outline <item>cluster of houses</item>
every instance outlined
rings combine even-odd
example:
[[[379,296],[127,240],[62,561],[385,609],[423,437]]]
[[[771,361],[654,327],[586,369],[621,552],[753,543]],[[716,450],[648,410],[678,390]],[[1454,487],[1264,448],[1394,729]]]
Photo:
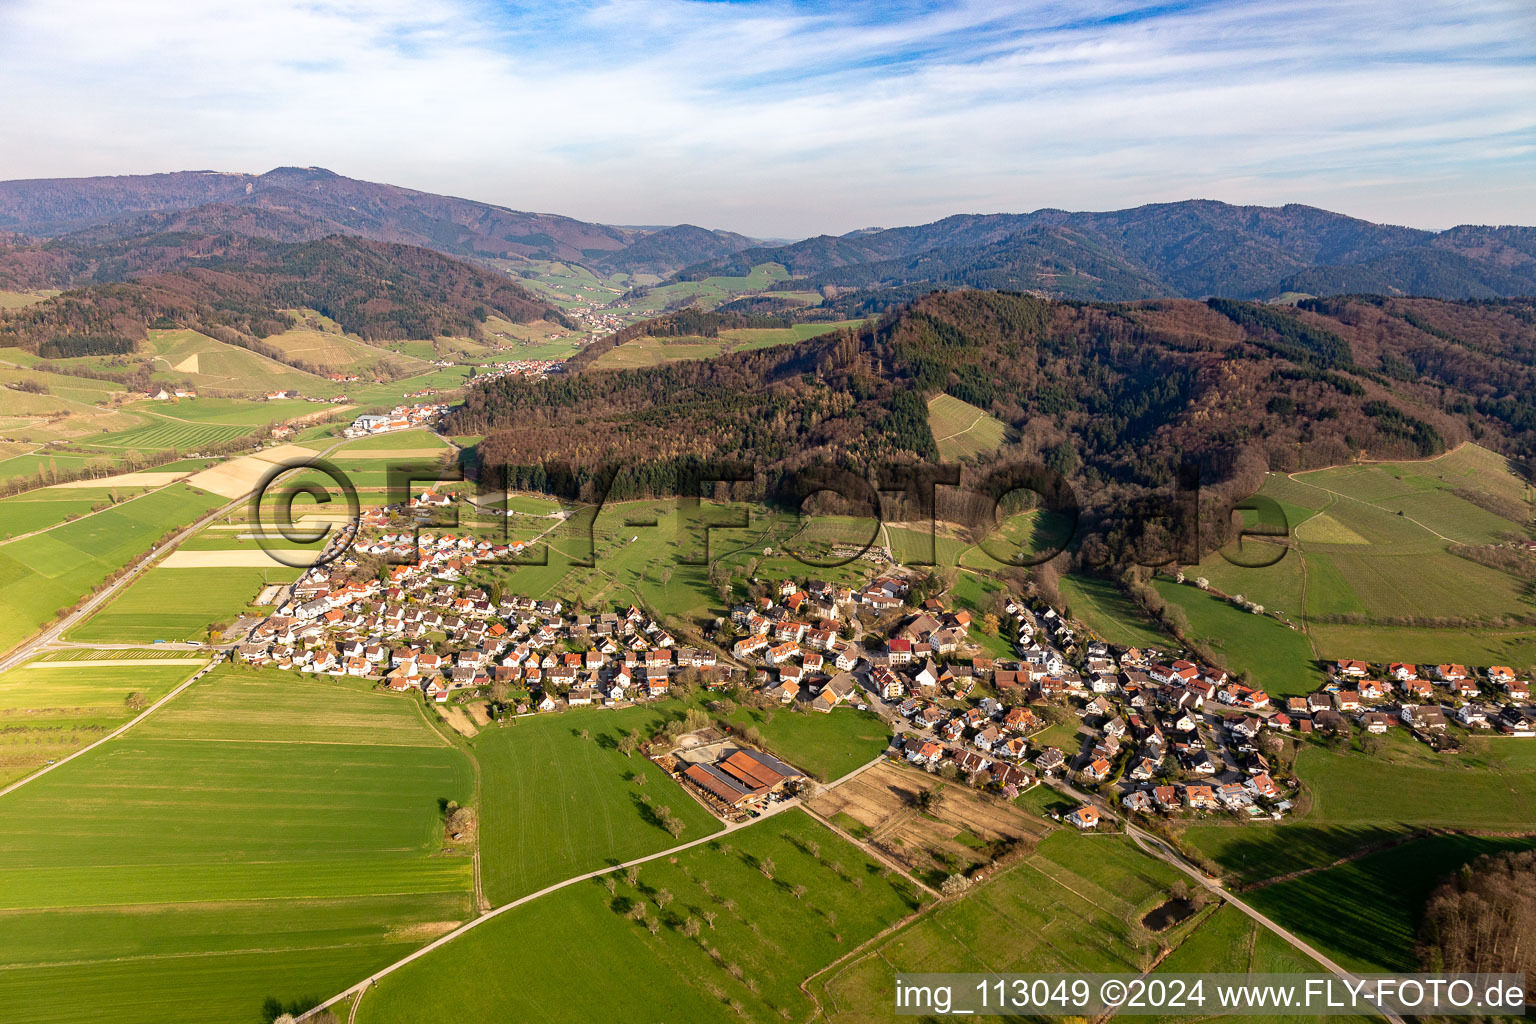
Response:
[[[505,595],[496,601],[483,589],[463,584],[466,573],[478,562],[507,557],[516,547],[460,535],[385,532],[356,542],[362,552],[414,559],[388,568],[383,579],[347,578],[323,568],[310,569],[292,588],[290,599],[254,628],[236,653],[245,662],[310,673],[374,678],[395,691],[421,691],[435,703],[500,685],[523,700],[518,712],[603,703],[612,704],[664,697],[678,673],[693,671],[706,684],[729,678],[715,652],[682,645],[650,616],[637,608],[594,615],[567,614],[559,601]]]
[[[1409,663],[1374,664],[1345,658],[1330,666],[1330,679],[1318,692],[1287,700],[1287,711],[1309,728],[1341,729],[1350,723],[1370,734],[1383,734],[1395,726],[1407,727],[1417,736],[1431,741],[1453,723],[1471,730],[1487,730],[1520,737],[1536,737],[1536,707],[1531,700],[1531,684],[1506,665],[1472,668],[1459,664],[1418,665]]]
[[[359,415],[343,432],[343,436],[353,438],[432,425],[449,409],[447,403],[419,403],[407,405],[398,405],[387,413]]]
[[[827,712],[854,697],[861,680],[853,674],[859,668],[865,688],[885,686],[892,695],[907,682],[906,670],[934,660],[932,655],[952,653],[964,643],[970,622],[969,613],[920,616],[889,639],[889,650],[871,653],[843,633],[854,633],[860,612],[879,617],[903,609],[911,586],[905,578],[887,574],[856,590],[814,579],[802,585],[789,578],[780,582],[774,595],[732,609],[732,623],[738,635],[730,650],[738,661],[757,666],[756,681],[767,698],[784,706],[804,702],[813,710]],[[892,671],[893,666],[902,669],[901,676]],[[882,677],[870,682],[877,671]]]
[[[563,367],[563,360],[545,360],[524,359],[499,362],[478,368],[474,379],[476,383],[508,377],[521,377],[531,380],[541,380],[558,371]]]

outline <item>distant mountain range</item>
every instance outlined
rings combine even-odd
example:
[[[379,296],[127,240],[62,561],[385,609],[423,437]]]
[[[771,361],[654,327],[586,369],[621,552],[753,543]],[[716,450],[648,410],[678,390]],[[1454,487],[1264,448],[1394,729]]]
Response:
[[[169,234],[240,235],[303,243],[337,233],[427,248],[480,262],[547,258],[582,263],[596,270],[696,279],[714,275],[740,276],[758,263],[781,262],[793,278],[774,287],[785,290],[821,289],[826,295],[890,290],[903,299],[933,286],[1031,291],[1055,298],[1114,301],[1167,297],[1273,298],[1285,293],[1419,295],[1447,298],[1488,298],[1536,294],[1536,228],[1463,226],[1437,232],[1378,224],[1302,205],[1257,208],[1196,199],[1093,214],[1046,209],[1024,214],[957,215],[924,225],[820,236],[784,245],[760,244],[740,234],[688,225],[637,228],[603,225],[348,178],[323,169],[286,167],[259,174],[188,171],[155,175],[0,182],[0,237],[12,232],[68,247],[98,246]]]
[[[1449,298],[1487,298],[1536,294],[1536,228],[1462,226],[1441,232],[1382,225],[1307,206],[1258,207],[1194,200],[1099,213],[1041,210],[1028,214],[957,215],[926,225],[817,237],[780,247],[752,247],[683,269],[677,279],[739,274],[761,262],[781,262],[795,278],[777,287],[869,290],[921,283],[1038,292],[1052,297],[1112,301],[1165,297],[1272,298],[1285,293],[1419,295]]]

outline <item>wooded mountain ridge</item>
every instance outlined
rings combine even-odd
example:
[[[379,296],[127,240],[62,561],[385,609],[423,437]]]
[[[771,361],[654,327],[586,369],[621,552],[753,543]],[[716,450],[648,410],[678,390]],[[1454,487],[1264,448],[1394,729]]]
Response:
[[[291,326],[285,310],[313,308],[367,341],[477,335],[487,317],[494,314],[517,323],[541,319],[565,322],[563,314],[496,272],[424,248],[339,236],[295,244],[239,235],[203,235],[180,233],[87,245],[0,248],[0,286],[37,287],[34,280],[60,280],[71,289],[39,303],[0,313],[0,346],[19,346],[34,352],[68,339],[71,355],[108,354],[130,351],[152,326],[192,327],[215,335],[228,330],[245,337],[262,338]]]
[[[934,293],[859,330],[843,330],[795,344],[634,370],[577,372],[535,383],[506,378],[472,388],[445,428],[455,434],[486,434],[477,451],[488,482],[505,470],[513,486],[569,492],[600,477],[604,466],[620,467],[614,496],[678,493],[704,460],[733,460],[757,467],[759,497],[802,466],[833,463],[866,475],[885,460],[914,463],[938,458],[925,403],[939,393],[951,394],[1003,420],[1013,441],[967,468],[973,479],[1002,459],[1033,461],[1060,472],[1101,505],[1168,487],[1182,461],[1199,464],[1203,482],[1239,498],[1256,490],[1265,472],[1346,463],[1363,451],[1372,458],[1425,457],[1472,439],[1521,457],[1536,445],[1536,307],[1528,299],[1475,302],[1366,297],[1311,300],[1294,309],[1232,300],[1167,300],[1115,305],[1054,301],[1018,293],[972,290]]]
[[[1262,207],[1193,200],[1098,213],[1079,213],[1050,209],[1023,214],[961,215],[918,226],[812,238],[786,246],[750,248],[679,271],[677,281],[736,274],[767,261],[782,264],[793,276],[778,289],[864,290],[922,283],[955,287],[1024,290],[1062,298],[1115,301],[1160,297],[1272,298],[1291,291],[1312,294],[1369,293],[1464,298],[1506,297],[1536,293],[1536,228],[1463,226],[1437,232],[1378,224],[1303,205]]]
[[[1300,204],[1264,208],[1193,199],[1097,213],[1044,209],[1018,214],[962,214],[921,225],[819,236],[785,245],[766,245],[736,233],[693,226],[628,227],[599,224],[349,178],[321,168],[282,167],[260,175],[186,170],[167,174],[0,182],[0,231],[91,244],[162,233],[247,234],[296,243],[339,233],[429,248],[451,255],[493,263],[528,259],[579,262],[603,274],[622,272],[693,280],[713,275],[740,276],[761,263],[782,263],[792,274],[778,289],[870,292],[915,285],[1023,290],[1058,298],[1113,301],[1166,297],[1270,298],[1285,293],[1423,295],[1446,298],[1488,298],[1536,294],[1536,228],[1461,226],[1438,232],[1380,224]],[[900,291],[885,297],[885,304],[912,297]]]

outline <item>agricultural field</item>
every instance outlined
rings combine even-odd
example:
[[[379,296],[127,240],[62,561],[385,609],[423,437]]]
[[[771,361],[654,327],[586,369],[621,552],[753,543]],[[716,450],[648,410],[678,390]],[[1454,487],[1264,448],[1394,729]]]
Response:
[[[123,457],[126,453],[113,453],[92,451],[71,447],[68,451],[52,446],[40,448],[31,444],[6,445],[6,449],[17,453],[0,460],[0,482],[23,481],[32,487],[41,488],[55,484],[67,473],[75,471],[108,472],[124,466]]]
[[[121,503],[108,510],[28,537],[0,544],[0,574],[9,584],[0,593],[0,650],[8,650],[49,621],[61,609],[71,607],[111,574],[145,551],[168,532],[188,524],[222,504],[221,498],[178,484]]]
[[[750,561],[756,560],[759,576],[806,575],[808,567],[781,552],[783,543],[799,525],[798,518],[757,505],[704,502],[696,512],[684,514],[675,500],[606,503],[595,517],[588,505],[562,524],[533,522],[536,532],[549,534],[516,566],[485,570],[487,577],[501,581],[508,591],[538,598],[559,597],[568,603],[579,596],[590,607],[640,602],[668,620],[691,623],[726,611],[704,565],[682,565],[682,556],[701,557],[702,525],[745,514],[748,527],[714,528],[709,532],[709,557],[726,563],[739,578]],[[817,571],[826,580],[853,579],[863,568]],[[592,567],[577,564],[591,559]]]
[[[1176,944],[1198,922],[1190,921],[1155,936],[1136,925],[1137,920],[1167,898],[1171,885],[1183,876],[1173,868],[1138,852],[1127,838],[1108,835],[1081,835],[1059,829],[1046,836],[1032,854],[999,871],[961,899],[941,905],[858,956],[811,980],[810,986],[828,1021],[843,1024],[890,1021],[894,972],[1133,972],[1149,967],[1160,943]]]
[[[1262,974],[1275,973],[1315,973],[1321,971],[1320,965],[1275,934],[1231,906],[1208,904],[1200,923],[1156,968],[1158,974],[1195,973]],[[1271,1016],[1259,1018],[1267,1024],[1285,1024],[1317,1021],[1317,1016]],[[1331,1016],[1333,1024],[1364,1024],[1381,1018]],[[1256,1019],[1233,1016],[1203,1018],[1213,1024]],[[1189,1016],[1169,1016],[1158,1019],[1169,1022],[1189,1020]]]
[[[456,1014],[466,1020],[537,1020],[566,1024],[613,1019],[637,1024],[734,1019],[802,1021],[815,1009],[798,983],[922,904],[909,885],[799,811],[789,811],[716,840],[640,866],[635,884],[618,871],[611,894],[601,879],[580,882],[508,912],[384,979],[361,998],[356,1019],[362,1024],[440,1020],[439,993],[453,991]],[[653,927],[632,917],[642,910]]]
[[[982,409],[947,394],[941,394],[928,401],[929,426],[937,444],[941,460],[950,461],[994,452],[1006,441],[1007,429],[1005,424]]]
[[[1279,502],[1291,534],[1278,563],[1262,568],[1242,568],[1214,553],[1187,573],[1206,577],[1219,591],[1243,595],[1305,627],[1319,655],[1326,658],[1532,664],[1536,641],[1531,628],[1507,620],[1536,613],[1528,582],[1454,554],[1453,545],[1494,545],[1527,535],[1530,523],[1529,487],[1501,456],[1469,443],[1435,459],[1418,462],[1365,464],[1294,474],[1270,474],[1259,494]],[[1257,553],[1282,554],[1271,542],[1249,540],[1244,558]]]
[[[441,436],[429,430],[417,428],[366,436],[347,442],[332,455],[336,458],[344,458],[361,453],[381,452],[386,453],[407,451],[414,452],[429,450],[440,451],[445,454],[453,449]]]
[[[129,703],[130,694],[142,694],[140,708],[156,701],[209,660],[181,651],[176,658],[157,657],[163,652],[111,652],[136,655],[150,653],[150,657],[127,659],[99,659],[95,651],[58,650],[0,674],[0,786],[4,786],[103,737],[138,713]]]
[[[953,873],[969,874],[1005,854],[1026,852],[1053,828],[1050,823],[999,797],[979,794],[964,784],[949,784],[926,772],[884,761],[811,802],[811,809],[862,841],[873,844],[935,890]],[[916,799],[926,792],[927,806],[919,810]]]
[[[601,306],[617,300],[631,285],[628,275],[620,274],[602,277],[582,265],[555,261],[525,261],[514,264],[513,275],[521,283],[563,309],[594,305]]]
[[[1180,837],[1184,844],[1218,866],[1223,876],[1240,885],[1259,883],[1298,871],[1317,870],[1360,851],[1401,840],[1410,831],[1408,827],[1392,823],[1313,825],[1303,821],[1276,823],[1192,823],[1183,828]]]
[[[0,904],[8,925],[0,934],[0,992],[9,1022],[260,1021],[264,1002],[309,1004],[408,952],[471,914],[473,869],[470,857],[444,848],[442,801],[471,799],[474,775],[466,758],[436,735],[410,700],[272,673],[220,670],[205,678],[129,733],[0,799]]]
[[[150,568],[92,617],[69,632],[69,640],[82,643],[146,643],[206,639],[211,624],[232,622],[244,612],[266,584],[293,582],[301,571],[273,562],[267,567]]]
[[[427,369],[426,360],[366,343],[356,337],[350,336],[334,321],[313,310],[290,311],[297,319],[297,326],[281,333],[265,337],[262,342],[282,350],[289,359],[331,371],[370,371],[384,362],[405,372],[417,372]]]
[[[125,429],[141,421],[119,411],[111,404],[121,389],[101,382],[25,369],[0,368],[0,384],[22,383],[44,387],[44,393],[0,386],[0,430],[8,440],[42,442],[80,439],[102,431]]]
[[[1296,771],[1312,795],[1313,805],[1305,820],[1307,824],[1397,824],[1456,827],[1531,826],[1531,807],[1536,804],[1536,762],[1522,740],[1499,736],[1469,738],[1464,754],[1434,754],[1398,729],[1388,733],[1383,752],[1371,755],[1307,745],[1297,754]]]
[[[28,292],[4,290],[0,290],[0,309],[12,309],[21,308],[44,301],[52,294],[57,294],[57,291],[39,292]]]
[[[1420,969],[1412,950],[1426,897],[1447,877],[1480,855],[1536,846],[1536,838],[1483,837],[1462,835],[1434,835],[1362,857],[1345,864],[1252,891],[1245,896],[1256,908],[1334,958],[1344,967],[1364,971],[1412,971]]]
[[[0,499],[0,540],[6,540],[24,534],[50,528],[71,519],[81,517],[143,493],[148,488],[142,485],[125,485],[82,488],[64,487],[43,488]]]
[[[661,708],[605,709],[572,709],[562,714],[509,720],[515,724],[484,729],[474,740],[473,753],[480,765],[482,885],[492,904],[504,903],[572,875],[709,835],[720,827],[716,819],[651,762],[639,755],[628,757],[618,750],[618,741],[631,729],[648,735],[663,715],[681,713],[678,704]],[[662,825],[657,809],[667,807],[686,824],[679,840],[673,838]]]

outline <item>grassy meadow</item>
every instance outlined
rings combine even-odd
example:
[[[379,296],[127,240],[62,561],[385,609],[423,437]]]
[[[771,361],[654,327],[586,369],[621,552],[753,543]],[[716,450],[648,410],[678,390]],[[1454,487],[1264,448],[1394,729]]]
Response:
[[[1187,572],[1207,577],[1222,592],[1244,595],[1306,627],[1320,657],[1392,661],[1536,664],[1536,631],[1507,617],[1536,615],[1528,582],[1454,554],[1453,545],[1495,545],[1526,534],[1530,524],[1529,487],[1501,456],[1469,443],[1435,459],[1418,462],[1362,464],[1294,474],[1270,474],[1259,493],[1278,502],[1285,514],[1291,538],[1279,563],[1263,568],[1236,567],[1215,553]],[[1280,553],[1267,542],[1249,542],[1261,552]]]
[[[1221,656],[1231,671],[1247,673],[1252,680],[1273,696],[1303,695],[1316,689],[1322,683],[1322,675],[1305,633],[1293,629],[1266,615],[1255,615],[1188,584],[1178,584],[1166,579],[1156,579],[1153,584],[1165,601],[1182,609],[1187,617],[1191,632]]]
[[[948,394],[941,394],[928,401],[929,425],[936,441],[941,459],[950,461],[996,451],[1006,439],[1007,428],[1004,423],[983,410]]]
[[[484,892],[493,904],[504,903],[572,875],[707,835],[721,827],[715,818],[652,763],[638,755],[627,757],[618,750],[618,742],[629,729],[648,735],[661,714],[681,714],[680,705],[661,708],[606,709],[581,707],[564,713],[515,720],[515,724],[485,729],[474,740],[473,751],[481,769],[482,873]],[[667,807],[686,824],[680,841],[663,828],[657,809]]]
[[[1419,969],[1413,949],[1423,907],[1430,893],[1446,878],[1478,856],[1536,845],[1536,839],[1435,834],[1322,871],[1254,890],[1245,896],[1255,907],[1333,957],[1344,967],[1362,971],[1405,972]]]
[[[861,326],[864,321],[838,321],[798,324],[784,328],[750,328],[723,330],[713,337],[641,337],[617,346],[602,354],[592,365],[599,369],[627,369],[659,365],[680,360],[712,358],[723,354],[794,343],[842,329]]]
[[[777,710],[769,712],[741,708],[730,720],[739,729],[756,728],[763,738],[763,744],[776,755],[823,781],[833,781],[878,756],[890,743],[890,731],[878,714],[849,707],[840,707],[830,712]]]

